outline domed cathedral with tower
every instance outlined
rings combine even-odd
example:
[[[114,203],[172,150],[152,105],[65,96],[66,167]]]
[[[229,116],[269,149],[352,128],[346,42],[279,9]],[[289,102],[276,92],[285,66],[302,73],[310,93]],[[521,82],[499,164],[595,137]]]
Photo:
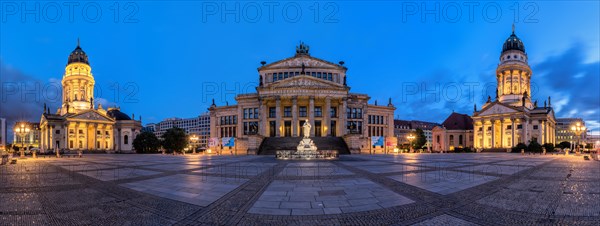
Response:
[[[545,143],[555,143],[555,131],[556,121],[551,103],[551,97],[544,101],[543,106],[537,104],[537,100],[531,101],[531,87],[532,71],[528,63],[528,58],[523,42],[516,36],[513,24],[512,33],[504,43],[500,57],[500,62],[496,71],[497,89],[494,101],[489,95],[487,102],[478,110],[475,104],[473,116],[474,130],[474,147],[480,149],[489,149],[504,150],[515,146],[519,143],[528,144],[533,141],[543,145]]]
[[[273,154],[277,150],[294,150],[302,138],[304,122],[310,123],[310,136],[320,150],[336,150],[342,153],[362,153],[377,152],[382,153],[390,149],[384,144],[397,144],[393,131],[393,119],[395,107],[391,103],[391,98],[386,104],[378,105],[376,100],[373,104],[369,104],[370,97],[365,94],[351,93],[347,81],[347,70],[342,60],[338,64],[310,56],[308,44],[300,43],[296,48],[296,54],[291,57],[268,64],[264,60],[258,70],[258,85],[255,93],[240,94],[236,97],[237,105],[217,106],[214,102],[209,109],[211,117],[210,128],[211,138],[215,141],[210,149],[226,154],[234,153],[243,154]],[[235,142],[233,147],[222,143],[234,137]]]
[[[115,151],[124,152],[134,152],[132,143],[137,134],[141,132],[141,120],[136,120],[121,112],[119,108],[113,108],[103,109],[101,105],[94,106],[94,90],[95,82],[87,55],[80,46],[78,39],[77,47],[70,53],[62,80],[62,102],[61,107],[52,113],[44,103],[44,109],[40,123],[40,148],[42,152],[54,152],[58,150],[99,151],[111,152]]]

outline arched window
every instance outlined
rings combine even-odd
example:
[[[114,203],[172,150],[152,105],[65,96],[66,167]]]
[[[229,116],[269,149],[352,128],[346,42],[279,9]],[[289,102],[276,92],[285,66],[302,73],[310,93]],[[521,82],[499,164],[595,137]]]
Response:
[[[129,139],[128,135],[125,135],[124,138],[124,144],[128,144],[128,137]]]
[[[454,145],[454,136],[453,135],[449,135],[449,145],[452,146]]]
[[[459,145],[463,145],[463,135],[459,135]]]

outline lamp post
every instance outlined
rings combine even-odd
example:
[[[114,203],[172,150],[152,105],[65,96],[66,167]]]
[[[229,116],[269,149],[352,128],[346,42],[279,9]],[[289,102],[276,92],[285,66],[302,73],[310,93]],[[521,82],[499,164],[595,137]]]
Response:
[[[199,138],[196,134],[192,134],[192,136],[190,136],[190,140],[192,144],[193,154],[196,154],[196,146],[197,142],[199,139]]]
[[[22,143],[20,150],[20,158],[25,158],[24,149],[24,141],[26,136],[30,131],[30,129],[28,125],[25,124],[27,123],[19,123],[21,124],[14,129],[15,133],[15,135],[20,136],[21,136],[21,145]]]
[[[413,150],[412,144],[412,140],[416,139],[414,138],[416,137],[412,134],[409,134],[407,137],[407,138],[409,141],[410,152],[414,151]]]
[[[576,154],[580,154],[579,146],[580,138],[581,134],[585,131],[586,131],[586,127],[580,124],[582,123],[578,122],[573,126],[572,125],[571,129],[575,134],[577,138],[576,147]]]

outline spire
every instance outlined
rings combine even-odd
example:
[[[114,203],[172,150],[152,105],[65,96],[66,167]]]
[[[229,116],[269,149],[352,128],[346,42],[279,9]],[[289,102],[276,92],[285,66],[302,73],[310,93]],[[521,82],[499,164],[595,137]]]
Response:
[[[512,27],[512,34],[516,33],[515,32],[515,25],[513,22]]]
[[[78,36],[77,41],[77,47],[80,47],[80,39]]]
[[[548,100],[548,107],[551,107],[551,98],[549,95]]]
[[[474,104],[474,112],[477,112],[477,106],[478,105]]]

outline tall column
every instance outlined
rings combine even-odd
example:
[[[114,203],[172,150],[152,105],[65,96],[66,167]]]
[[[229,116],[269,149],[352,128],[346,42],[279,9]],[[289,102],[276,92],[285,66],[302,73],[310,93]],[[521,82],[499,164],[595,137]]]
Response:
[[[505,139],[504,135],[505,131],[504,119],[501,119],[500,122],[500,134],[501,132],[500,137],[499,148],[504,148],[505,146]]]
[[[474,122],[473,135],[473,144],[472,144],[474,148],[479,148],[479,137],[478,132],[480,127],[481,129],[481,126],[476,126],[477,122]]]
[[[295,97],[292,97],[292,124],[291,122],[292,128],[292,136],[297,137],[295,136],[299,136],[298,133],[298,129],[299,125],[298,124],[299,122],[298,115],[297,96],[293,96]]]
[[[276,133],[276,137],[281,137],[280,127],[281,121],[281,100],[279,96],[277,96],[276,99],[276,121],[275,125],[276,127],[275,131]]]
[[[538,142],[539,144],[543,144],[543,135],[544,137],[543,129],[543,122],[542,120],[538,120],[538,133],[539,131]]]
[[[259,114],[260,120],[259,131],[261,136],[267,137],[267,127],[269,124],[267,120],[268,110],[266,106],[267,104],[267,100],[262,98],[258,101],[260,101],[260,107],[259,112],[260,110],[260,116]],[[211,119],[212,121],[212,116]]]
[[[515,124],[515,119],[513,118],[511,118],[511,147],[515,147],[515,129],[516,131]]]
[[[523,118],[522,129],[522,143],[523,143],[527,145],[528,143],[528,135],[529,135],[528,131],[529,123],[529,119],[525,118]]]
[[[491,122],[491,148],[495,148],[496,147],[495,144],[495,124],[496,120],[494,119],[492,119]]]
[[[339,118],[340,120],[339,125],[340,131],[338,136],[342,136],[346,134],[347,118],[346,109],[347,111],[347,98],[342,98],[342,101],[340,107],[341,108],[339,111]]]
[[[482,119],[481,121],[482,131],[481,148],[486,148],[486,144],[485,146],[486,140],[487,126],[485,124],[485,120]]]
[[[314,96],[310,96],[312,97],[309,97],[309,122],[311,126],[310,136],[313,137],[314,137],[315,132],[314,115]]]
[[[238,104],[237,109],[237,118],[236,133],[236,137],[242,137],[243,135],[244,130],[243,129],[243,106]],[[133,133],[132,136],[133,138]]]
[[[543,133],[544,135],[543,139],[543,143],[540,144],[543,144],[548,143],[548,128],[547,121],[545,120],[541,123],[543,123],[543,127],[544,129]]]
[[[331,130],[335,128],[330,128],[331,126],[330,119],[331,121],[330,111],[331,105],[331,101],[330,97],[326,97],[325,100],[325,106],[323,110],[323,128],[325,128],[322,134],[323,137],[328,136],[329,136]]]

